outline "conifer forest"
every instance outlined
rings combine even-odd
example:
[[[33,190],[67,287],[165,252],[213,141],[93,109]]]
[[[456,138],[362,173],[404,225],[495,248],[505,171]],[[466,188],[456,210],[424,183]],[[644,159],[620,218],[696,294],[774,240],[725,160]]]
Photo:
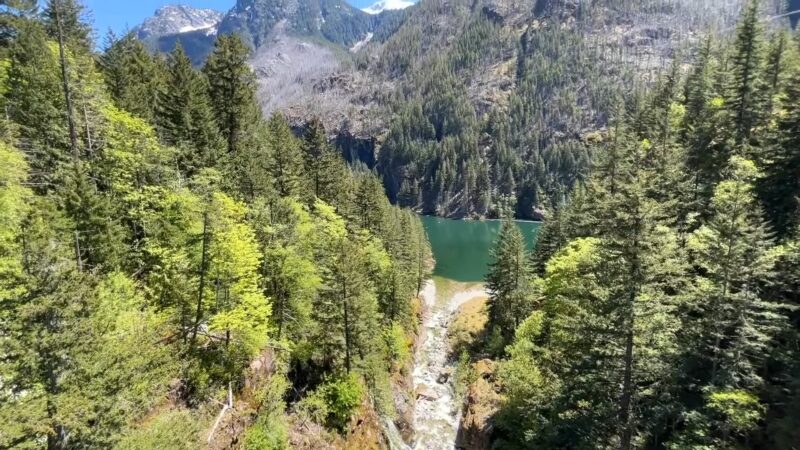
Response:
[[[247,449],[509,450],[513,449],[686,450],[800,450],[800,31],[796,31],[800,0],[426,0],[370,15],[342,0],[240,0],[209,29],[178,24],[179,31],[155,35],[155,26],[102,34],[81,0],[1,0],[0,5],[0,414],[0,449]],[[437,271],[441,236],[430,234],[423,216],[496,224],[483,280],[448,280]],[[519,220],[539,221],[534,238],[521,231]]]

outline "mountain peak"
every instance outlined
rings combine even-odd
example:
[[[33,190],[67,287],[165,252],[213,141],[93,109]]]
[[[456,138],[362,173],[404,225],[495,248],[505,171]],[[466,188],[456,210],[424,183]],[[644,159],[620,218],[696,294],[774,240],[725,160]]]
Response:
[[[133,29],[139,39],[145,40],[151,37],[158,37],[207,29],[211,30],[223,19],[223,13],[210,9],[202,9],[196,8],[186,5],[165,5],[156,10],[154,16],[148,18],[139,26]]]
[[[381,0],[361,10],[369,14],[378,14],[384,11],[391,10],[400,10],[412,6],[414,2],[406,0]]]

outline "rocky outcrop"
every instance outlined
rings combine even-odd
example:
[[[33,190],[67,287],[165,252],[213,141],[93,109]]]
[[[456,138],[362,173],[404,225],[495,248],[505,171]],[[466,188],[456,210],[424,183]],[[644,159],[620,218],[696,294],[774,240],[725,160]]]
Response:
[[[293,415],[288,417],[289,427],[289,440],[290,448],[297,450],[381,450],[390,448],[384,434],[380,418],[369,401],[365,400],[357,412],[351,419],[343,433],[339,434],[333,432],[318,424],[308,421],[304,421]]]
[[[469,385],[461,424],[456,441],[456,448],[467,450],[487,450],[491,449],[492,435],[494,428],[493,418],[499,409],[502,399],[499,393],[500,387],[495,378],[497,363],[488,359],[483,359],[474,364],[474,369],[478,375],[477,379]]]
[[[167,5],[158,9],[153,16],[146,19],[143,23],[132,30],[138,39],[145,40],[164,36],[191,32],[199,30],[214,31],[223,17],[223,13],[210,9],[199,9],[184,5]]]

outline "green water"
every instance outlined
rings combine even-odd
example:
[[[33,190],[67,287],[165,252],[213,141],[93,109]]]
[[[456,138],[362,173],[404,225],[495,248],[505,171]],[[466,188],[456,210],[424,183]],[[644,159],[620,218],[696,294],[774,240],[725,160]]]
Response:
[[[454,220],[424,216],[422,220],[430,241],[436,264],[434,275],[462,282],[470,282],[483,281],[491,260],[490,251],[498,235],[501,225],[501,221],[476,221]],[[530,248],[533,246],[536,235],[541,224],[533,222],[517,222]]]

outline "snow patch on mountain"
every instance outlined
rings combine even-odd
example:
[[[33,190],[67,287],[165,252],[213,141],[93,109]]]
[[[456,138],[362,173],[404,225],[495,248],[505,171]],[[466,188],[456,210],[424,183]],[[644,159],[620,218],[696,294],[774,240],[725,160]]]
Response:
[[[136,27],[134,31],[139,39],[147,39],[151,37],[158,37],[191,32],[201,30],[207,30],[206,35],[216,34],[216,28],[223,17],[223,13],[210,9],[199,9],[184,5],[167,5],[158,9],[153,16],[145,20],[140,26]]]
[[[406,0],[381,0],[368,7],[361,9],[366,13],[375,15],[387,10],[400,10],[412,6],[414,2]]]

